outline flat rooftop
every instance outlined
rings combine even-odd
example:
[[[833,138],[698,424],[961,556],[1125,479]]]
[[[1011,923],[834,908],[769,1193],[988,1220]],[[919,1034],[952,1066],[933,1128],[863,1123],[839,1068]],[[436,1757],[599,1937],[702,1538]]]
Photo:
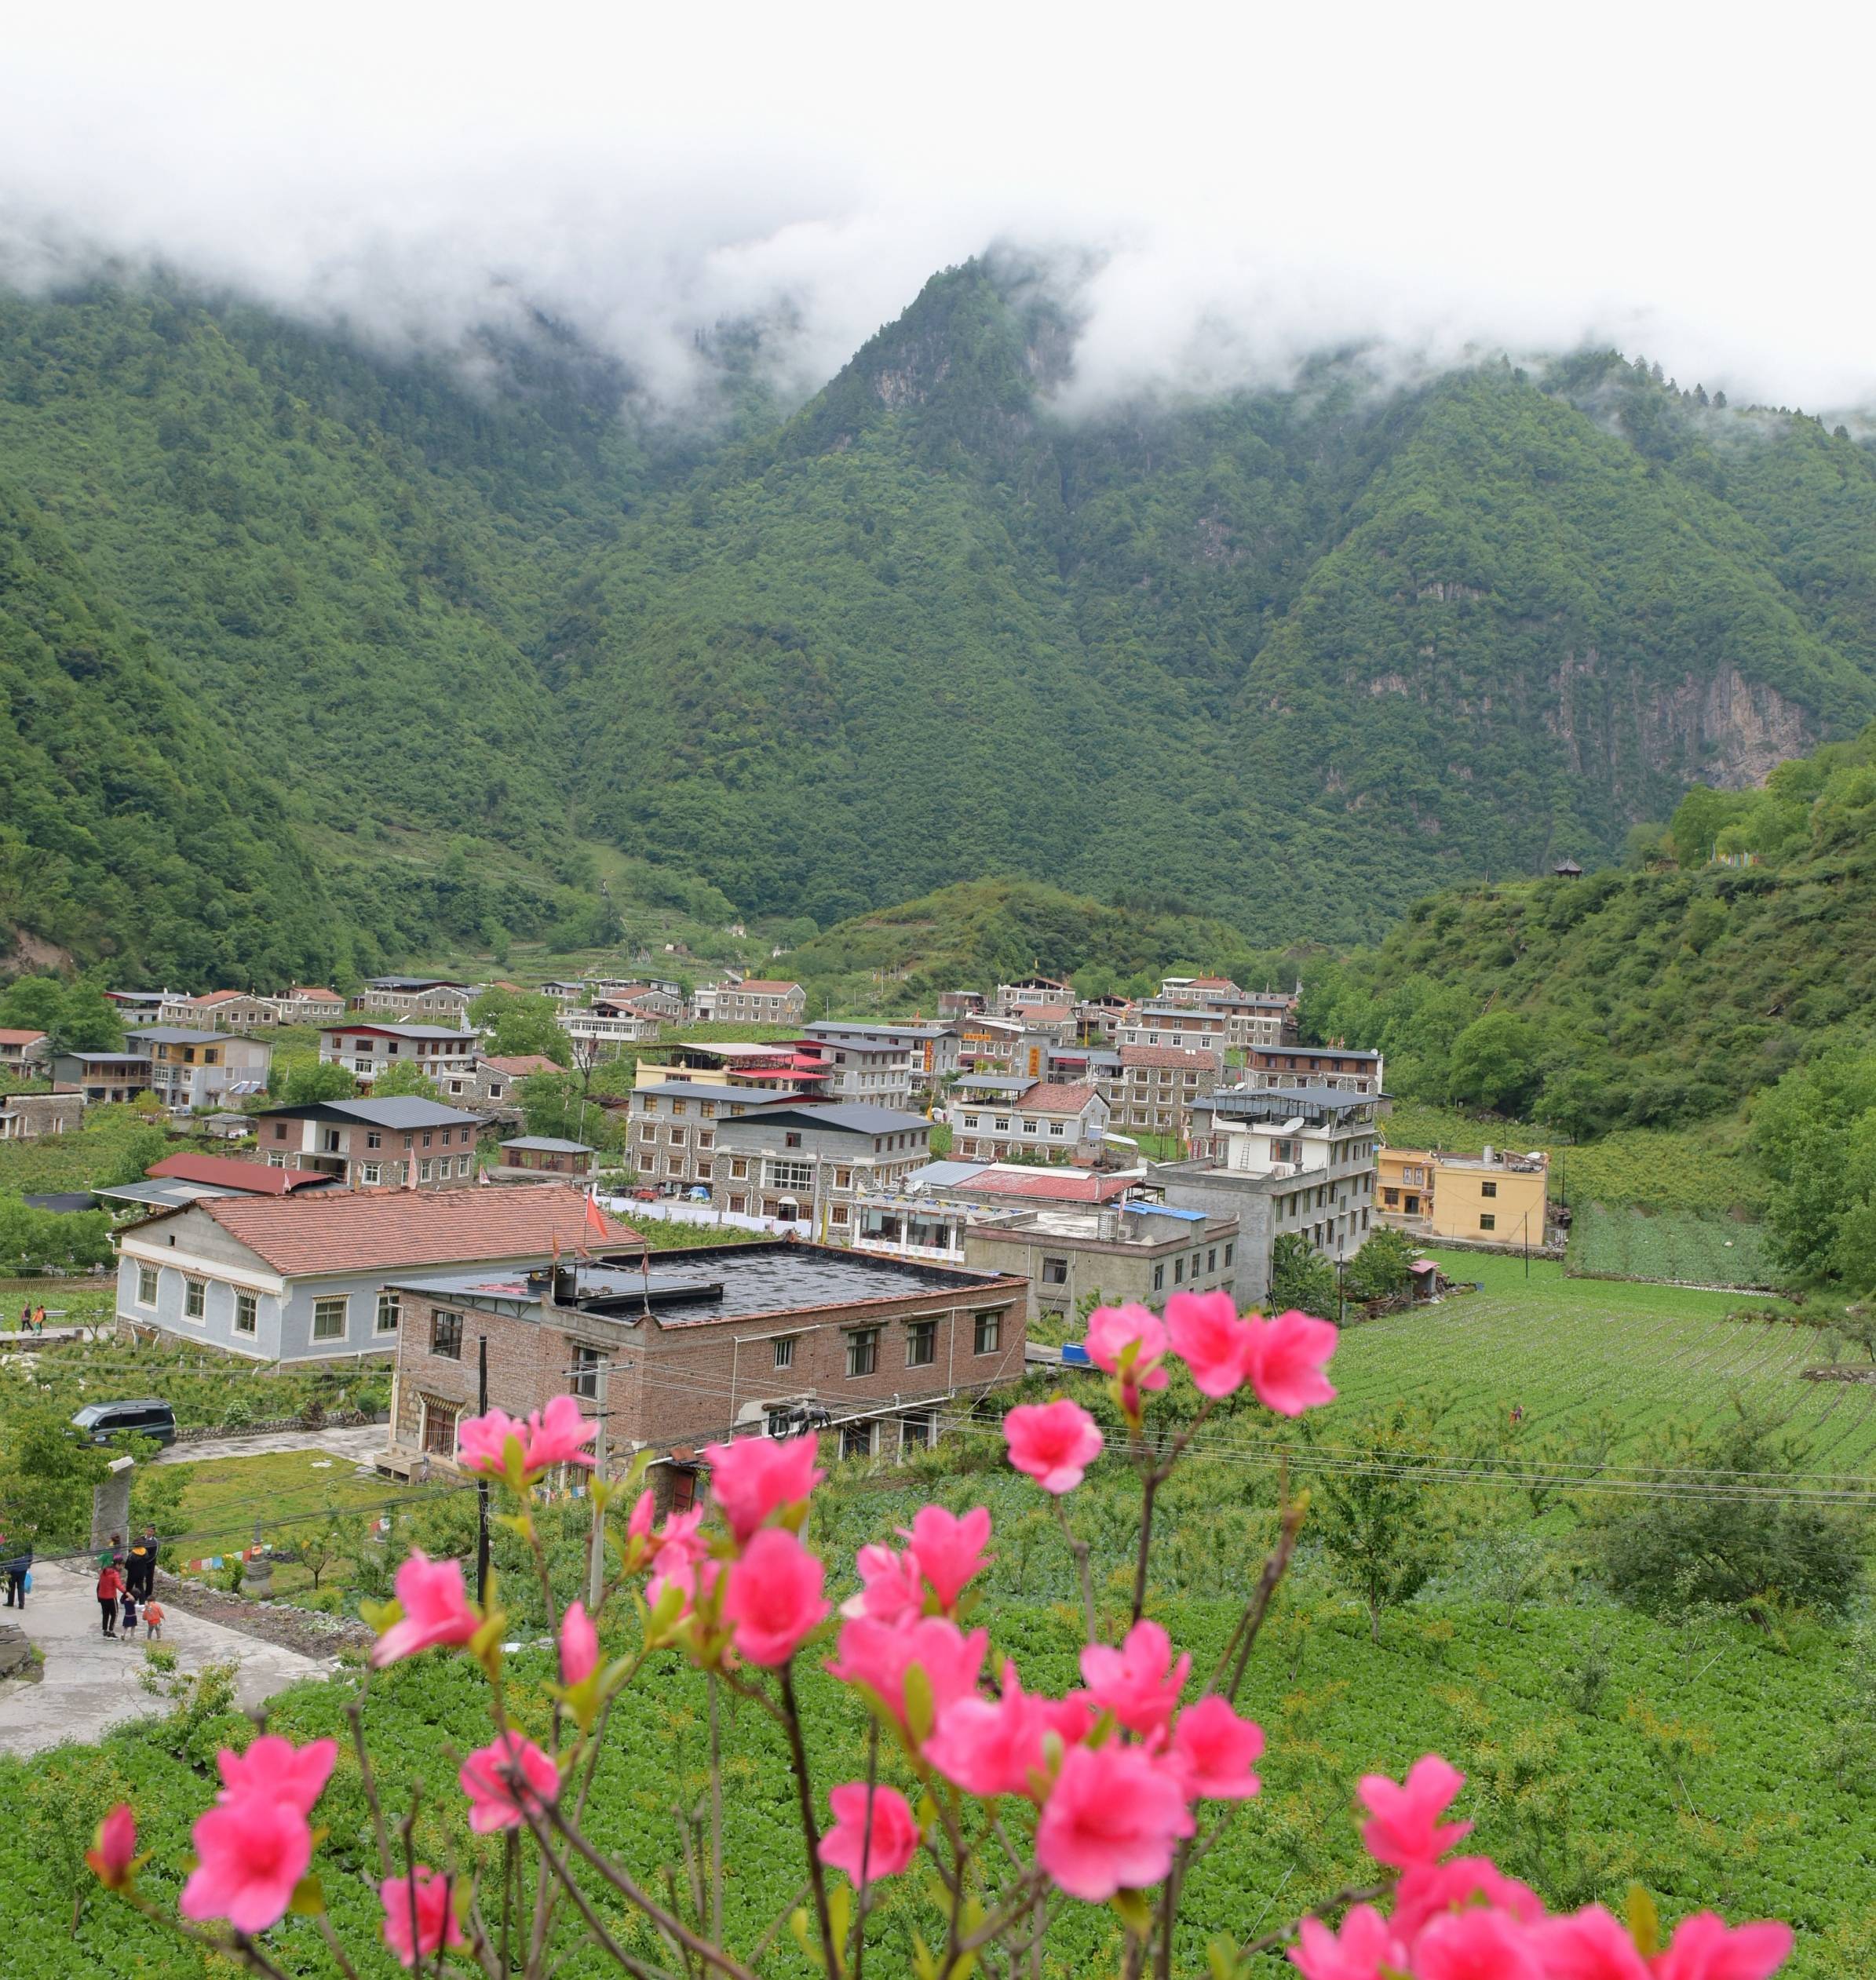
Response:
[[[996,1274],[968,1271],[797,1242],[781,1241],[660,1253],[648,1277],[634,1262],[582,1262],[571,1268],[574,1282],[571,1298],[564,1283],[557,1304],[631,1325],[648,1306],[660,1325],[667,1328],[797,1311],[907,1299],[929,1294],[965,1296],[1000,1282]],[[402,1289],[445,1300],[505,1307],[536,1318],[542,1312],[542,1267],[414,1275],[394,1282]]]

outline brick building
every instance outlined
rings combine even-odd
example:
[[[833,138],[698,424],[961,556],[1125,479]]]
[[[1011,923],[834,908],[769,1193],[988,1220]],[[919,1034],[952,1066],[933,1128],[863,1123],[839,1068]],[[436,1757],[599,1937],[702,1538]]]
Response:
[[[795,1103],[765,1106],[717,1125],[711,1185],[712,1202],[732,1212],[812,1223],[818,1234],[841,1238],[850,1229],[856,1200],[895,1187],[929,1161],[930,1121],[922,1116],[881,1107],[840,1103],[805,1106]]]
[[[475,1146],[482,1124],[477,1115],[414,1096],[323,1101],[267,1109],[256,1118],[257,1151],[261,1159],[274,1167],[313,1171],[339,1179],[352,1189],[443,1187],[473,1179],[476,1172]]]
[[[750,978],[739,983],[727,981],[717,986],[711,1016],[715,1023],[798,1024],[805,1016],[806,992],[800,983]]]
[[[1111,1109],[1110,1128],[1123,1134],[1138,1130],[1161,1134],[1181,1133],[1194,1103],[1217,1088],[1224,1075],[1221,1052],[1164,1045],[1122,1045],[1118,1069],[1108,1073],[1106,1094]]]
[[[389,1454],[391,1468],[407,1471],[426,1453],[433,1463],[452,1463],[458,1422],[476,1412],[480,1340],[487,1340],[490,1404],[520,1417],[568,1392],[605,1416],[609,1454],[621,1461],[639,1447],[684,1453],[737,1433],[781,1435],[805,1424],[826,1426],[840,1456],[890,1455],[936,1442],[944,1417],[1023,1377],[1027,1287],[1021,1279],[881,1258],[834,1247],[787,1241],[662,1252],[648,1259],[637,1251],[526,1271],[411,1275],[393,1288],[402,1311]]]
[[[1097,1153],[1108,1127],[1110,1108],[1092,1085],[1038,1082],[1018,1085],[1014,1095],[965,1099],[954,1107],[956,1158],[964,1161],[1002,1161],[1015,1153],[1060,1161],[1088,1158]]]
[[[1287,1044],[1275,1047],[1253,1047],[1246,1055],[1245,1085],[1261,1088],[1293,1088],[1320,1086],[1333,1090],[1378,1096],[1383,1091],[1384,1061],[1379,1052],[1353,1049],[1338,1045],[1318,1047]]]

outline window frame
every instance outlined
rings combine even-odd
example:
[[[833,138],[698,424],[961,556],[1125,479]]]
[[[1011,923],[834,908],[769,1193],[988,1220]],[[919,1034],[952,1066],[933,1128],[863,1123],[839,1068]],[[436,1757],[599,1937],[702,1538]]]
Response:
[[[204,1278],[192,1274],[185,1274],[183,1318],[187,1321],[206,1322],[206,1301],[208,1282]]]
[[[139,1261],[137,1267],[136,1304],[148,1308],[155,1308],[159,1300],[160,1276],[159,1267]]]
[[[258,1294],[246,1289],[238,1287],[235,1289],[232,1330],[235,1334],[252,1338],[257,1335],[257,1318]]]
[[[429,1352],[438,1358],[461,1362],[464,1315],[459,1311],[448,1309],[432,1308],[429,1335]]]
[[[852,1380],[867,1379],[878,1373],[878,1348],[881,1329],[878,1324],[852,1329],[846,1332],[845,1379]]]
[[[907,1327],[906,1366],[909,1369],[935,1366],[936,1357],[937,1322],[936,1318],[922,1318],[908,1322]]]
[[[1002,1352],[1003,1309],[986,1309],[973,1313],[973,1356]]]
[[[349,1333],[349,1295],[337,1295],[316,1298],[314,1301],[309,1339],[316,1343],[347,1340]],[[336,1331],[321,1331],[327,1311],[335,1307],[338,1309],[339,1323]]]
[[[373,1332],[374,1336],[395,1335],[401,1330],[401,1296],[394,1290],[381,1288],[377,1296]],[[388,1309],[390,1315],[389,1325],[386,1324],[385,1316]]]

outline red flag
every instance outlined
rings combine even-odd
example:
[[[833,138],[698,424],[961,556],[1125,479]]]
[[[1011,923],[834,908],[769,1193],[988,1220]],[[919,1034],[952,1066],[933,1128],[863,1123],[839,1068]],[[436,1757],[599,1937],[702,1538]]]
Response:
[[[602,1238],[609,1238],[611,1234],[605,1214],[600,1210],[595,1196],[587,1195],[583,1219],[586,1225]]]

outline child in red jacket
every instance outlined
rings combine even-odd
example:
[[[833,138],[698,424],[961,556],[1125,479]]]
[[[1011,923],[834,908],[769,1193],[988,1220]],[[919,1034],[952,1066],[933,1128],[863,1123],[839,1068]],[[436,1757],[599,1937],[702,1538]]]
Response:
[[[121,1574],[114,1563],[108,1557],[103,1563],[97,1581],[95,1592],[100,1608],[103,1635],[115,1638],[119,1599],[123,1591],[124,1585]]]

